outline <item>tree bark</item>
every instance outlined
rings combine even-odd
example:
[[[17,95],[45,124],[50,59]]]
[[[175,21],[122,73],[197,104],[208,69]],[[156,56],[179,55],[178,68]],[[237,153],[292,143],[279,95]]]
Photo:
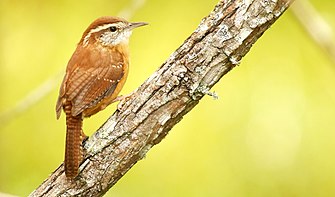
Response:
[[[252,45],[289,6],[294,0],[221,0],[210,14],[203,19],[198,27],[191,35],[166,61],[160,68],[137,89],[123,105],[120,110],[116,111],[84,144],[84,160],[80,167],[80,175],[73,181],[65,179],[63,163],[29,196],[101,196],[105,193],[138,161],[143,158],[148,151],[165,137],[171,128],[179,122],[185,114],[198,104],[199,100],[206,94],[213,95],[209,91],[211,87],[219,81],[221,77],[237,65],[243,56],[248,52]]]

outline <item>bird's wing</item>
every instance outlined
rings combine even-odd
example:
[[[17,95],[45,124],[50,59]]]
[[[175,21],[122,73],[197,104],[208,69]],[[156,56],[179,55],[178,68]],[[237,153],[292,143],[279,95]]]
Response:
[[[72,101],[72,115],[74,116],[79,114],[86,109],[94,108],[97,104],[103,100],[103,99],[112,95],[119,82],[124,75],[121,62],[117,65],[112,65],[101,67],[97,67],[85,69],[78,69],[69,77],[67,81],[66,94],[67,99]]]

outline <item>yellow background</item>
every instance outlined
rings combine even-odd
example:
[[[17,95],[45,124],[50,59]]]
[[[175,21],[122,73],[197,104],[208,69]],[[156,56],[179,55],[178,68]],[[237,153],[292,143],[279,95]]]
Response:
[[[207,96],[175,127],[163,141],[148,152],[146,158],[136,164],[105,196],[133,196],[161,197],[182,196],[256,196],[335,196],[335,90],[335,67],[324,53],[309,37],[289,10],[261,37],[242,61],[240,65],[227,74],[212,90],[219,94],[219,100],[214,100]],[[95,18],[104,15],[116,15],[131,5],[134,1],[92,1],[38,0],[34,1],[0,0],[0,113],[10,109],[29,93],[46,80],[63,71],[82,33]],[[55,105],[61,78],[57,78],[57,88],[37,103],[9,121],[0,123],[0,191],[26,197],[63,161],[65,134],[65,123],[64,116],[57,122],[55,114]],[[131,21],[145,21],[151,24],[135,30],[130,42],[131,56],[131,66],[128,80],[122,92],[124,94],[131,92],[155,71],[197,26],[202,18],[209,13],[217,2],[216,0],[175,0],[165,1],[143,0],[143,6],[134,12]],[[84,132],[91,135],[107,118],[116,109],[114,104],[104,111],[84,121]],[[335,27],[335,3],[331,0],[313,1],[313,5],[332,27]]]

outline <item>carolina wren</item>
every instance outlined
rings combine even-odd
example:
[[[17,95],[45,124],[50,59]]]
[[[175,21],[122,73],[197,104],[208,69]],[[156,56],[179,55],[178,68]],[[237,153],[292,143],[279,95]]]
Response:
[[[83,117],[89,117],[102,110],[110,104],[118,100],[117,96],[124,84],[128,75],[129,59],[128,41],[133,29],[148,24],[143,22],[131,23],[122,18],[106,16],[97,19],[86,29],[76,49],[68,63],[65,76],[61,85],[58,100],[56,106],[57,119],[59,119],[63,108],[66,115],[66,123],[67,127],[66,138],[65,158],[64,162],[66,178],[76,178],[79,166],[82,160],[82,140],[86,137],[82,130],[82,125]]]

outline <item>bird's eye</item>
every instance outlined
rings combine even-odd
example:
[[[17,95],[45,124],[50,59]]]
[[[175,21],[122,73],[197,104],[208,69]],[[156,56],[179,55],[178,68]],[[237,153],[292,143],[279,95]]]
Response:
[[[114,26],[112,26],[109,28],[111,32],[114,32],[118,29]]]

